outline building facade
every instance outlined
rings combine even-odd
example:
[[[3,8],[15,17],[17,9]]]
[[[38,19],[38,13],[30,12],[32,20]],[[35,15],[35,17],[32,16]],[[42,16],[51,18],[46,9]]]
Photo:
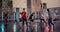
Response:
[[[12,0],[2,0],[2,11],[12,11]]]

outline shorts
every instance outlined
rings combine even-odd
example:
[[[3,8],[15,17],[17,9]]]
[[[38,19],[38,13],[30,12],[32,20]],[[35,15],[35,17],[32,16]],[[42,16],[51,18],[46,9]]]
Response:
[[[23,20],[23,26],[25,21],[27,25],[27,19],[23,19],[22,22]]]
[[[22,22],[24,20],[21,18],[19,18],[19,21]]]
[[[33,22],[33,19],[30,19],[31,22]]]
[[[27,21],[27,19],[22,19],[23,21]]]

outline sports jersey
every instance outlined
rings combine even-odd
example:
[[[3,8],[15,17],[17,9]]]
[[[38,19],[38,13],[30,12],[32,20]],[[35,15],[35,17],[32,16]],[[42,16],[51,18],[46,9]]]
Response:
[[[26,19],[26,12],[24,11],[20,14],[22,15],[22,19]]]

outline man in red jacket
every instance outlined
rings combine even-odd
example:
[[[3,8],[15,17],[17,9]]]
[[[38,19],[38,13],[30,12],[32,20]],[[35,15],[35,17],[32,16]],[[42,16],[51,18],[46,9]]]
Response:
[[[23,21],[23,26],[25,21],[27,24],[26,13],[25,8],[23,8],[23,11],[21,13]]]
[[[26,32],[27,21],[26,14],[27,14],[25,10],[25,9],[24,7],[22,13],[21,11],[22,18],[23,24],[22,22],[23,26],[23,32]],[[26,22],[26,27],[25,25]]]

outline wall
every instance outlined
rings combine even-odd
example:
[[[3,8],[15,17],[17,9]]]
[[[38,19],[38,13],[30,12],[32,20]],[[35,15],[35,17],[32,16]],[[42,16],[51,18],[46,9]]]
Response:
[[[13,8],[18,8],[22,9],[23,8],[27,8],[27,0],[13,0]]]
[[[41,0],[43,4],[44,3],[47,3],[47,8],[59,7],[60,7],[60,0]]]
[[[13,0],[13,7],[19,7],[26,8],[27,6],[27,0]]]
[[[41,3],[40,5],[41,1],[39,0],[31,0],[31,4],[32,12],[36,12],[41,10]]]

